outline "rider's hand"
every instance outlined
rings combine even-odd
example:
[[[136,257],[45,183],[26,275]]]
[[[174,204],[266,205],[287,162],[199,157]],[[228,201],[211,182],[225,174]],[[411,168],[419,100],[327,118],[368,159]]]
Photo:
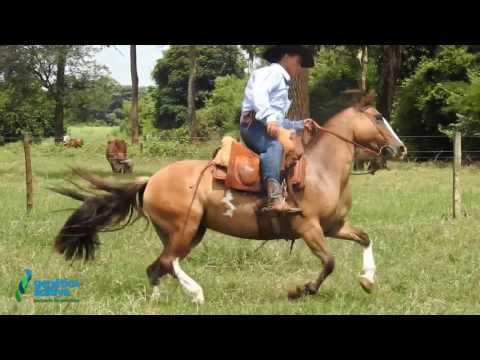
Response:
[[[269,136],[275,139],[277,139],[278,138],[280,126],[279,126],[278,122],[274,121],[267,124],[267,132]]]
[[[309,118],[304,120],[304,127],[310,132],[312,132],[315,128],[315,124],[314,120]]]

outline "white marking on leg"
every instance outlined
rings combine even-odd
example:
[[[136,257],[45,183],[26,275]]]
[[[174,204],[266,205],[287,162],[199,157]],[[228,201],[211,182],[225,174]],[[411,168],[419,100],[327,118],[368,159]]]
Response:
[[[204,301],[204,295],[201,286],[185,273],[181,268],[179,262],[179,258],[176,258],[173,263],[174,272],[181,285],[193,296],[193,300],[195,303],[202,304]]]
[[[233,214],[236,209],[236,208],[231,201],[234,199],[233,196],[232,192],[229,190],[228,190],[225,196],[222,200],[222,202],[226,204],[229,208],[223,215],[232,218],[233,216]]]
[[[158,285],[156,286],[154,286],[153,289],[151,297],[152,300],[157,300],[161,298],[161,293],[160,286]]]
[[[372,242],[370,242],[370,245],[366,248],[364,248],[363,255],[363,273],[362,277],[366,279],[372,283],[372,285],[375,281],[375,272],[376,268],[374,260]]]

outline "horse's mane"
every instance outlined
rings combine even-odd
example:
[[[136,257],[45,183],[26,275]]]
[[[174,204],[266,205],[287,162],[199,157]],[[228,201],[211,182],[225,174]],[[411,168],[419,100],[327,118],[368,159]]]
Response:
[[[369,92],[358,89],[350,89],[352,90],[347,90],[342,93],[350,98],[350,105],[358,109],[364,109],[368,107],[372,106],[377,96],[376,90],[371,89]]]
[[[372,106],[377,96],[376,90],[371,89],[369,92],[358,89],[351,89],[343,92],[342,94],[347,97],[347,105],[344,109],[337,113],[326,121],[325,120],[325,124],[329,123],[329,122],[350,109],[354,109],[356,111],[364,111]],[[317,130],[314,134],[312,138],[306,144],[303,140],[305,150],[307,150],[314,146],[318,141],[321,132]]]

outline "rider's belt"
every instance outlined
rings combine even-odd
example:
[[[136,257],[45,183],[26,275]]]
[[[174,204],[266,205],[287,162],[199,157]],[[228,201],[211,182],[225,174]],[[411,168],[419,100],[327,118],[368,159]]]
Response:
[[[255,121],[255,119],[256,113],[253,111],[249,111],[251,112],[246,112],[242,113],[241,119],[240,122],[241,124],[245,124],[249,126]]]

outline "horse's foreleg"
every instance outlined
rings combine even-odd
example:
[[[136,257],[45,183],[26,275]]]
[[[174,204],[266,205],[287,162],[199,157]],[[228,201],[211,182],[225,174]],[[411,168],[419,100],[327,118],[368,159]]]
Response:
[[[308,283],[303,287],[297,287],[294,291],[289,291],[288,296],[291,299],[296,299],[303,296],[316,294],[324,281],[333,271],[335,265],[333,256],[327,247],[323,231],[318,222],[311,222],[306,228],[306,230],[302,231],[302,236],[305,242],[314,254],[321,259],[324,267],[316,281]]]
[[[330,237],[354,241],[363,247],[363,265],[362,274],[359,281],[362,287],[366,292],[371,293],[374,287],[375,281],[375,274],[376,268],[373,253],[372,243],[368,235],[363,231],[345,222],[343,222],[327,235]]]

